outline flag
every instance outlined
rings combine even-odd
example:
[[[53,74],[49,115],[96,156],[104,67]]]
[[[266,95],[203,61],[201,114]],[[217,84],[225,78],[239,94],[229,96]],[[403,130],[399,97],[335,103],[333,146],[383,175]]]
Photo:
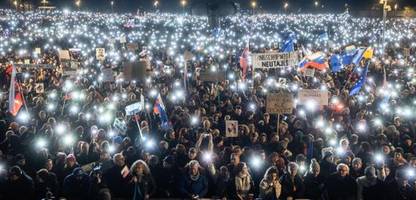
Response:
[[[364,84],[365,84],[367,76],[369,64],[370,64],[370,61],[367,61],[365,69],[360,74],[360,78],[358,80],[353,86],[350,91],[349,95],[352,96],[358,93],[361,89]]]
[[[338,54],[333,54],[330,59],[330,64],[332,72],[336,73],[340,71],[343,67],[342,60],[341,56]]]
[[[306,57],[299,63],[299,67],[301,71],[302,71],[309,67],[310,68],[314,68],[320,70],[326,70],[324,69],[328,68],[328,64],[326,60],[325,59],[325,54],[322,52],[317,52],[308,56],[304,56]]]
[[[293,34],[292,34],[290,35],[289,35],[288,39],[284,42],[281,50],[283,52],[292,52],[294,51],[294,47],[295,39]]]
[[[352,59],[351,63],[357,66],[358,66],[363,57],[363,55],[366,50],[367,49],[362,47],[357,49],[355,54]]]
[[[247,73],[248,66],[249,64],[248,65],[249,53],[249,46],[247,45],[244,49],[240,57],[240,66],[242,70],[242,79],[245,80]]]
[[[159,115],[160,119],[162,124],[160,125],[163,127],[167,127],[168,125],[168,117],[167,115],[165,106],[161,97],[160,93],[159,93],[154,105],[153,111],[154,113]]]
[[[16,82],[16,68],[13,64],[12,68],[10,85],[9,92],[9,106],[8,111],[14,116],[16,116],[20,109],[23,105],[23,98],[20,92],[20,90],[16,92],[15,90],[16,84],[19,88],[19,86]]]

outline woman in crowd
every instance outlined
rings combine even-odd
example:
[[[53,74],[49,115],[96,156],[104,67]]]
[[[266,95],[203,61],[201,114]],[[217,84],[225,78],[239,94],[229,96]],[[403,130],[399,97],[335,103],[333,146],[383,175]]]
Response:
[[[263,178],[260,183],[260,191],[259,198],[266,200],[278,200],[281,194],[281,191],[282,187],[279,181],[279,173],[276,167],[272,167],[268,168]]]
[[[134,194],[133,199],[136,200],[146,200],[150,198],[155,193],[156,189],[156,187],[154,179],[147,164],[142,160],[136,160],[132,165],[130,169],[130,172],[133,178],[132,177],[134,184]]]

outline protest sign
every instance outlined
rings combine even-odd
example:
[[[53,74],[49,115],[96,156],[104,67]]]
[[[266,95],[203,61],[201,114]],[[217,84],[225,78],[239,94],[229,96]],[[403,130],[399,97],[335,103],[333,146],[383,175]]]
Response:
[[[147,74],[147,72],[146,72],[149,67],[149,63],[145,60],[141,60],[139,61],[133,62],[129,62],[125,64],[123,71],[123,77],[125,81],[134,81],[132,80],[139,81],[145,81]]]
[[[126,116],[130,116],[135,114],[141,111],[143,108],[142,102],[138,102],[131,104],[125,107],[126,115]]]
[[[226,137],[238,137],[238,121],[234,120],[227,120],[225,121],[226,125]]]
[[[35,53],[38,55],[42,54],[41,53],[41,48],[35,48]]]
[[[252,59],[253,67],[256,68],[280,68],[284,67],[295,66],[299,61],[298,53],[297,52],[293,52],[283,53],[282,52],[278,53],[268,52],[270,53],[264,53],[252,54]]]
[[[299,104],[303,104],[306,102],[308,102],[313,101],[317,103],[321,106],[328,105],[328,91],[324,91],[317,89],[303,89],[301,90],[300,90],[298,95],[299,103]]]
[[[305,76],[308,77],[314,77],[315,71],[315,69],[313,68],[306,68],[304,72]]]
[[[226,75],[224,71],[218,71],[212,72],[214,71],[205,70],[207,71],[200,71],[199,76],[200,80],[206,82],[221,82],[226,80]]]
[[[121,35],[119,41],[120,39],[120,43],[123,44],[127,42],[126,37],[125,35]]]
[[[268,94],[266,98],[266,112],[270,113],[271,114],[288,114],[292,113],[293,105],[293,98],[292,94],[288,91],[280,91],[280,92]]]
[[[35,86],[35,90],[37,94],[45,93],[44,92],[44,84],[42,83],[36,83]]]
[[[102,69],[101,69],[103,80],[103,82],[113,82],[115,81],[115,77],[114,77],[112,68],[104,68]]]
[[[70,60],[70,54],[68,50],[60,50],[59,53],[59,59],[62,60]]]
[[[103,48],[96,48],[96,59],[100,61],[106,60],[105,59],[105,49]]]

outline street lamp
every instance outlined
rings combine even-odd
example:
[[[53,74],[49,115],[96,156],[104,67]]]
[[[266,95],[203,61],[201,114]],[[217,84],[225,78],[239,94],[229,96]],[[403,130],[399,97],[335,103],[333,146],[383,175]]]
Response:
[[[252,10],[252,14],[254,14],[254,11],[257,5],[257,2],[256,1],[252,1],[251,4]]]
[[[78,8],[78,10],[81,4],[81,0],[76,0],[75,3]]]
[[[385,38],[385,32],[386,22],[387,12],[392,10],[391,9],[390,5],[388,5],[388,0],[380,0],[380,2],[379,3],[383,5],[383,19],[382,36],[382,54],[384,54]]]
[[[14,0],[13,3],[17,11],[18,7],[18,3],[17,0]]]
[[[183,11],[185,11],[185,9],[187,2],[186,0],[181,0],[181,3],[180,1]]]
[[[114,1],[112,1],[110,2],[111,8],[112,12],[113,11]]]
[[[285,2],[284,5],[285,12],[289,6],[288,2]]]
[[[319,2],[317,1],[314,2],[315,7],[318,7],[319,6]]]
[[[155,0],[153,4],[154,7],[157,8],[159,4],[159,1],[157,0]]]

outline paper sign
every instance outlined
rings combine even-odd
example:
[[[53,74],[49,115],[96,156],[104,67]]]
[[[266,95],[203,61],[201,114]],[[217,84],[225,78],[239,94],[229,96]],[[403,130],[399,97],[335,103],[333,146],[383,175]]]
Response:
[[[281,92],[268,94],[266,98],[266,112],[270,113],[271,114],[288,114],[292,113],[293,105],[293,98],[292,94],[288,91],[279,91]]]
[[[25,59],[24,62],[24,64],[30,64],[30,59]]]
[[[134,81],[132,80],[139,81],[145,81],[145,80],[147,76],[147,70],[150,66],[148,61],[144,60],[141,60],[137,62],[132,62],[126,63],[123,69],[123,77],[125,81]]]
[[[126,116],[130,116],[135,114],[139,112],[143,109],[141,102],[136,102],[138,103],[134,103],[125,107],[126,115]]]
[[[105,49],[103,48],[96,48],[96,59],[101,61],[105,60]]]
[[[128,42],[126,40],[126,36],[125,35],[121,35],[120,38],[120,43],[124,44],[124,43]]]
[[[35,53],[39,55],[41,54],[41,49],[39,48],[35,48]]]
[[[36,83],[35,86],[35,90],[37,94],[45,93],[44,92],[44,84],[42,83]]]
[[[324,91],[316,89],[303,89],[301,90],[300,90],[298,95],[299,103],[300,104],[304,104],[302,103],[313,101],[317,103],[319,103],[320,106],[328,105],[328,91]]]
[[[281,53],[266,53],[252,54],[252,59],[253,67],[256,68],[280,68],[285,67],[294,66],[298,64],[299,60],[298,52],[291,52],[285,53],[279,52]]]
[[[313,68],[306,68],[305,71],[305,76],[308,77],[314,77],[315,71],[315,69]]]
[[[238,137],[238,121],[234,120],[227,120],[226,122],[225,120],[226,126],[226,137]]]
[[[59,56],[60,60],[70,60],[70,54],[68,50],[60,50],[59,52]]]
[[[105,68],[101,69],[101,70],[103,78],[103,82],[114,82],[115,80],[115,78],[113,74],[113,70],[110,68]]]
[[[123,166],[125,167],[121,170],[121,174],[123,178],[126,178],[129,174],[130,172],[128,167],[127,166]]]
[[[208,70],[204,71],[200,71],[200,73],[199,77],[201,81],[210,82],[221,82],[226,80],[226,77],[225,72],[221,71],[215,71],[215,72]]]

